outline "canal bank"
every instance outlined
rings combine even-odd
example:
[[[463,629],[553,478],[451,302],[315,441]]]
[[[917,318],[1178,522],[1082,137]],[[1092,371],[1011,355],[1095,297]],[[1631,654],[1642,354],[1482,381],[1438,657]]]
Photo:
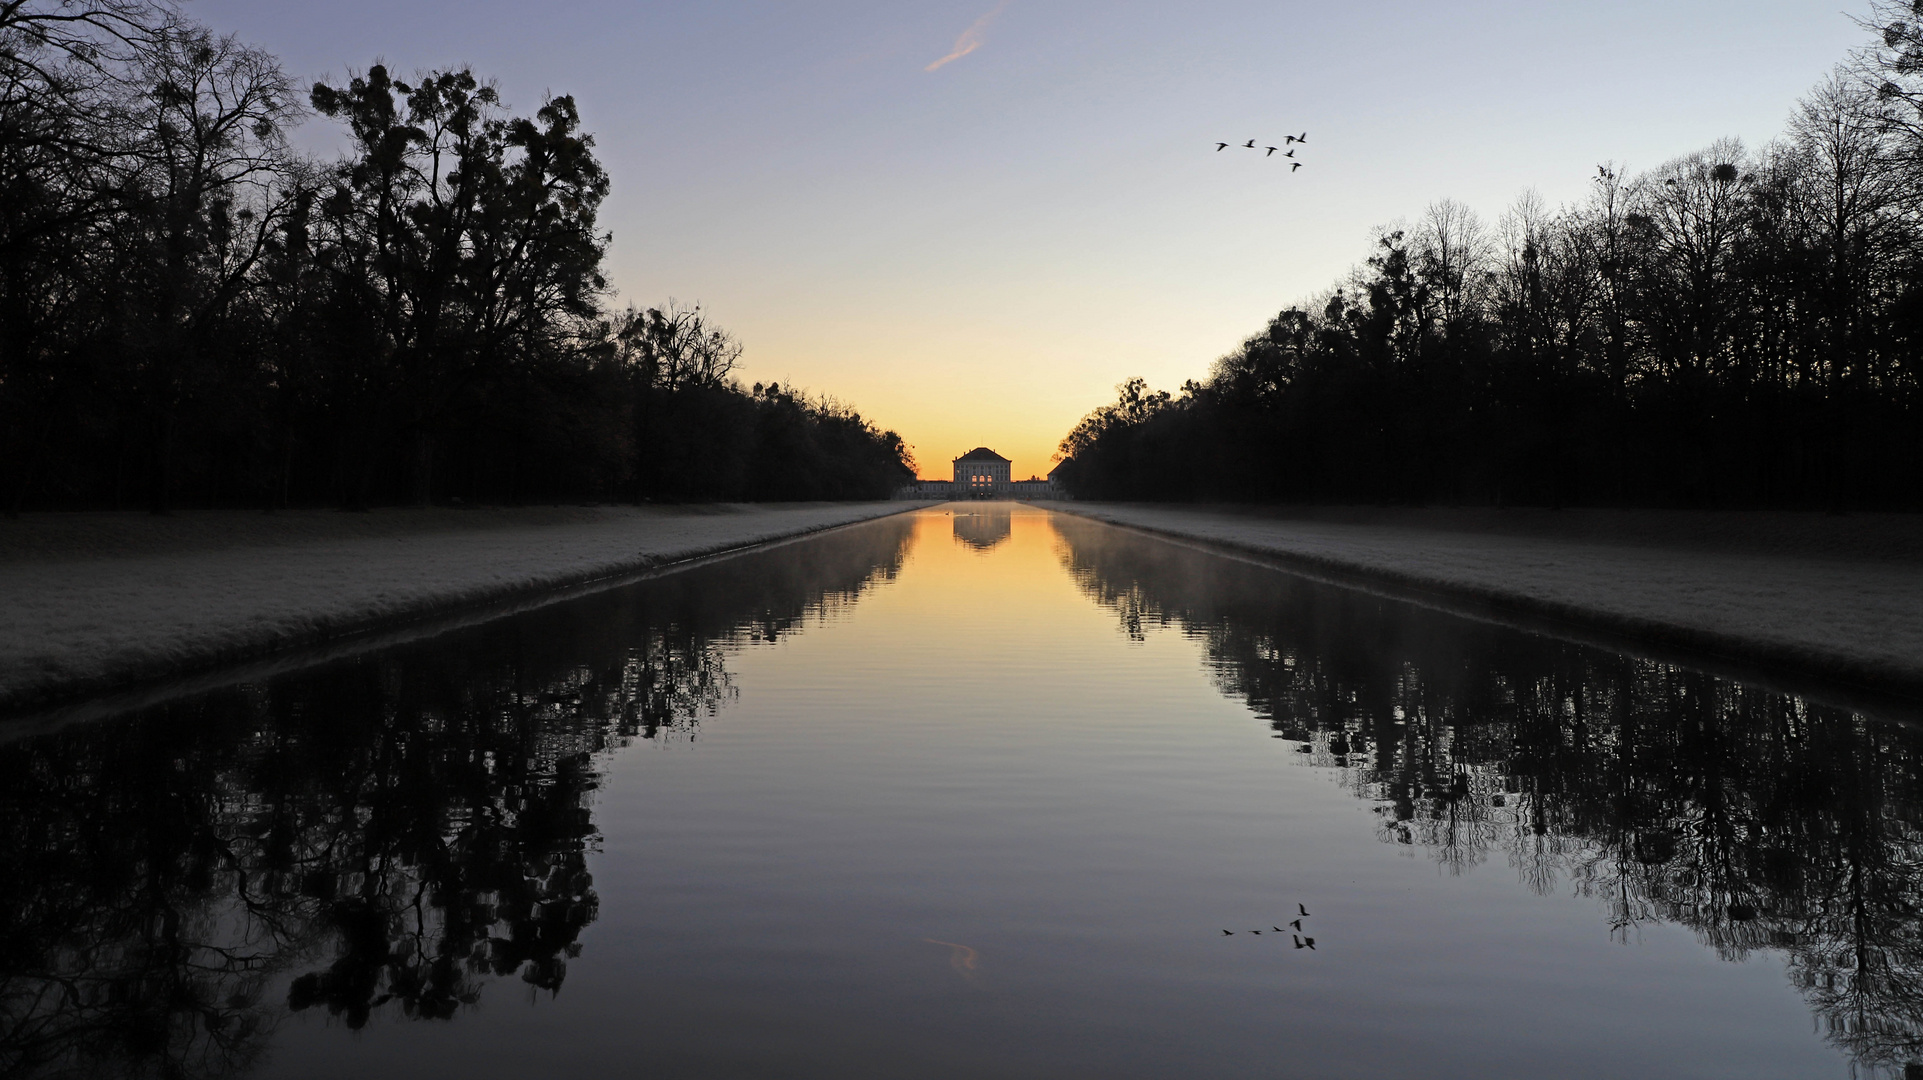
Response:
[[[864,503],[384,510],[363,514],[302,510],[272,515],[235,511],[188,512],[159,520],[136,514],[44,514],[0,523],[0,713],[11,713],[98,693],[358,639],[525,603],[541,603],[570,590],[915,509],[924,503],[892,501]]]
[[[1816,681],[1908,698],[1923,697],[1923,518],[1913,516],[1617,510],[1535,511],[1363,508],[1305,509],[1075,502],[1046,504],[1054,510],[1276,563],[1292,571],[1449,610],[1617,647],[1645,645],[1688,662],[1721,661],[1732,673],[1792,687]]]

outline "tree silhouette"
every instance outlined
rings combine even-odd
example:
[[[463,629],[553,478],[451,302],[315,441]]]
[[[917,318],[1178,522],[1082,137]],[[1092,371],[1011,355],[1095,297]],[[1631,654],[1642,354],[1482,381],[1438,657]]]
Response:
[[[905,444],[843,407],[791,390],[769,402],[730,380],[741,347],[694,306],[611,314],[602,262],[611,239],[597,218],[610,184],[571,96],[550,96],[529,114],[516,114],[485,79],[465,67],[403,76],[383,65],[310,90],[308,103],[345,132],[347,151],[335,162],[307,161],[286,147],[283,130],[308,114],[274,57],[185,20],[171,4],[138,0],[24,0],[0,6],[0,496],[9,515],[27,507],[229,505],[328,503],[359,509],[378,502],[885,497],[913,474]],[[755,472],[788,447],[757,444],[796,424],[812,468],[774,481]]]
[[[1577,503],[1915,509],[1923,475],[1919,391],[1923,360],[1923,148],[1922,19],[1905,4],[1877,5],[1871,45],[1804,98],[1783,137],[1755,153],[1728,139],[1635,176],[1601,164],[1587,201],[1553,210],[1526,194],[1491,233],[1459,202],[1433,202],[1414,228],[1383,229],[1360,267],[1328,293],[1286,309],[1217,363],[1209,376],[1134,412],[1128,403],[1156,397],[1138,379],[1072,429],[1059,446],[1063,480],[1075,494],[1096,498],[1563,505]]]

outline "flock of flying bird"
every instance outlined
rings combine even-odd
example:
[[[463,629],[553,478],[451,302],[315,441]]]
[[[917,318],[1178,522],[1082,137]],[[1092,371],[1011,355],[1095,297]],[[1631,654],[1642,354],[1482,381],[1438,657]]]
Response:
[[[1276,933],[1291,933],[1295,949],[1306,948],[1312,950],[1316,949],[1314,937],[1302,935],[1303,919],[1311,916],[1304,905],[1298,903],[1299,917],[1291,921],[1288,931],[1279,926],[1272,926],[1271,930]],[[1235,932],[1225,929],[1220,932],[1225,936],[1234,936]],[[1247,932],[1254,935],[1262,935],[1264,931],[1257,929]]]
[[[1240,148],[1247,148],[1251,149],[1262,148],[1266,150],[1265,157],[1273,156],[1285,147],[1291,147],[1295,144],[1306,144],[1306,131],[1300,135],[1285,136],[1283,147],[1272,146],[1258,147],[1253,138],[1243,144],[1239,144]],[[1300,161],[1291,161],[1291,173],[1301,168],[1304,163]],[[1218,153],[1228,148],[1232,144],[1225,142],[1216,143]],[[1282,153],[1284,157],[1294,159],[1296,150],[1291,148]]]

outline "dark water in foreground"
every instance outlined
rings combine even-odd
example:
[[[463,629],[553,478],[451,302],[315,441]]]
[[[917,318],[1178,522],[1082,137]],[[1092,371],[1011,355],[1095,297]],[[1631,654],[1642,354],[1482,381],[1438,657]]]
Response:
[[[891,519],[348,662],[0,747],[0,1076],[409,1077],[1708,1077],[1898,1076],[1923,1054],[1923,734],[1694,672],[1453,619],[1028,509],[987,506]],[[1312,951],[1282,933],[1302,903]]]

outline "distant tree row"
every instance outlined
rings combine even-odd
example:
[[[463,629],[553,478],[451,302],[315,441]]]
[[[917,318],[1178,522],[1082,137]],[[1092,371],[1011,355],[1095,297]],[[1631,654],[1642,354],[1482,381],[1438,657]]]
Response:
[[[7,511],[25,506],[339,503],[632,498],[841,498],[882,496],[912,473],[903,443],[844,407],[779,387],[744,389],[729,378],[740,348],[693,307],[609,312],[601,261],[610,238],[596,222],[610,183],[570,96],[551,97],[529,116],[510,112],[493,87],[464,68],[399,78],[384,66],[302,95],[271,56],[183,19],[165,0],[23,0],[0,5],[0,485]],[[288,147],[287,131],[316,114],[343,127],[349,148],[337,162],[313,162]]]
[[[1785,135],[1756,153],[1729,139],[1636,176],[1602,165],[1584,202],[1554,210],[1527,193],[1491,229],[1456,201],[1435,202],[1415,225],[1381,229],[1368,261],[1330,293],[1286,311],[1174,396],[1130,379],[1117,401],[1090,414],[1061,443],[1065,482],[1079,495],[1098,498],[1843,507],[1923,506],[1923,26],[1923,2],[1879,4],[1868,23],[1876,39],[1799,104]]]

